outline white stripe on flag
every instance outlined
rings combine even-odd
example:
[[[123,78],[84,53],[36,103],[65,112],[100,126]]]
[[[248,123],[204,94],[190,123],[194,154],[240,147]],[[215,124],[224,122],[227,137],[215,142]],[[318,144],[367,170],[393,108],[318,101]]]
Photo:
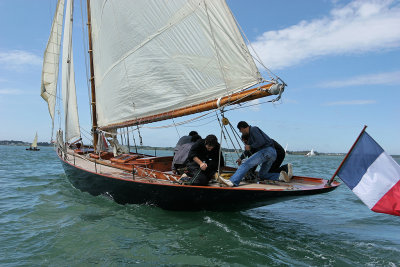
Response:
[[[352,191],[371,209],[400,179],[400,166],[396,163],[392,157],[385,152],[383,152],[370,166],[356,187],[354,187]]]

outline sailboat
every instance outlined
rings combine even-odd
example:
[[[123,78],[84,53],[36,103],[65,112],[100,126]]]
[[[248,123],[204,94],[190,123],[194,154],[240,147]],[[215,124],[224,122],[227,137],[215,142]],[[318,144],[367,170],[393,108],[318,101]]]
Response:
[[[313,149],[310,149],[312,150],[305,155],[305,156],[310,157],[312,157],[316,155]]]
[[[38,137],[37,132],[32,143],[29,148],[26,148],[26,150],[33,151],[38,151],[41,149],[37,148],[37,141]]]
[[[238,187],[225,187],[213,180],[208,186],[196,186],[180,183],[180,177],[171,171],[172,158],[149,155],[131,151],[130,142],[135,141],[134,132],[141,139],[141,128],[151,123],[168,121],[172,123],[163,126],[176,126],[174,119],[189,115],[196,116],[192,121],[215,113],[219,124],[221,136],[226,136],[231,126],[226,114],[240,104],[245,105],[248,101],[275,95],[274,101],[279,100],[287,84],[268,70],[269,79],[263,78],[245,41],[245,37],[226,2],[222,0],[176,0],[166,1],[144,0],[131,1],[103,0],[87,1],[87,30],[90,67],[91,114],[93,143],[85,146],[81,141],[75,86],[72,44],[73,0],[59,0],[57,6],[49,39],[44,56],[41,95],[47,102],[54,126],[54,120],[61,45],[62,39],[62,93],[65,128],[57,130],[56,152],[61,161],[67,177],[74,187],[94,195],[107,195],[118,203],[144,203],[171,210],[240,210],[257,207],[302,196],[328,192],[337,188],[341,183],[318,178],[294,176],[291,183],[243,181]],[[217,170],[220,176],[230,176],[237,168],[226,166]],[[63,24],[64,4],[66,10]]]

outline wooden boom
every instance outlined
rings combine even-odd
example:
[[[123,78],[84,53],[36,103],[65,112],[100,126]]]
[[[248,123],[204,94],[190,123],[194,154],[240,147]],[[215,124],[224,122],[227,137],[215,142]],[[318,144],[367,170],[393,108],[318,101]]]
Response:
[[[221,106],[229,104],[237,104],[272,95],[268,90],[274,83],[263,85],[263,86],[240,92],[227,96],[223,97],[220,99],[216,99],[205,102],[199,104],[178,109],[163,113],[158,114],[136,119],[110,125],[102,127],[98,127],[102,130],[106,130],[125,127],[133,126],[133,125],[150,123],[185,116],[215,109]]]

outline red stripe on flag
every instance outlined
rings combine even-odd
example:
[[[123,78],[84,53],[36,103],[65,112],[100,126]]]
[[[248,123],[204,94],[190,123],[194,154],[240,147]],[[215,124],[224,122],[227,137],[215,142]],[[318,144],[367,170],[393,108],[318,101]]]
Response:
[[[400,216],[400,179],[381,199],[377,202],[371,210],[375,212],[384,213]]]

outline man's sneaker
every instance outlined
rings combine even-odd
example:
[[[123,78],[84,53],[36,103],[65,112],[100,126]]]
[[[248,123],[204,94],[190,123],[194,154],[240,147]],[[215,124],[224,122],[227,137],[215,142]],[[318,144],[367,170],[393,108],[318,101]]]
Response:
[[[229,179],[225,179],[220,176],[219,177],[218,175],[217,180],[219,183],[229,187],[233,187],[234,185]]]
[[[292,179],[293,175],[293,167],[291,163],[286,164],[288,165],[288,169],[287,173],[289,177],[290,181]]]
[[[282,171],[280,172],[279,181],[287,182],[291,182],[289,181],[291,180],[288,175],[285,171]]]

